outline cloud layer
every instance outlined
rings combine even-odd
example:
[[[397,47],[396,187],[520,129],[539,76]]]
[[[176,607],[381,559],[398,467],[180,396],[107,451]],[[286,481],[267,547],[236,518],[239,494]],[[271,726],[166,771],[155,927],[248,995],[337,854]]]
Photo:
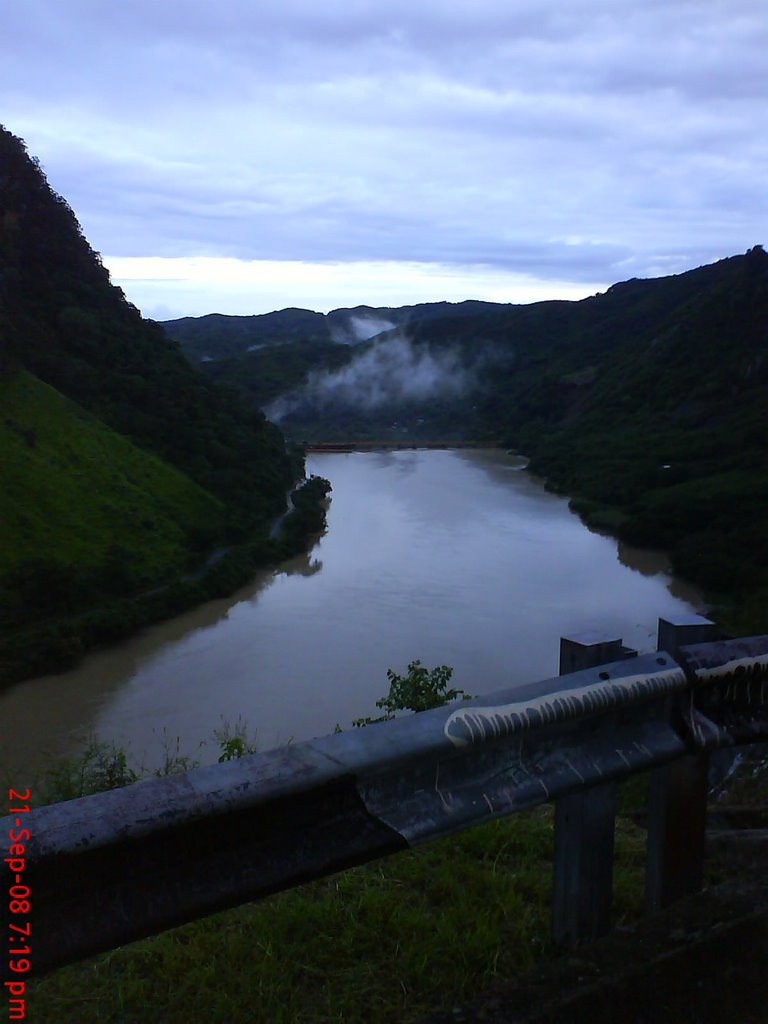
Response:
[[[768,163],[768,20],[760,0],[614,0],[473,0],[392,0],[384,5],[365,0],[261,0],[102,3],[98,0],[28,0],[5,11],[0,64],[4,124],[24,139],[79,215],[87,236],[113,268],[126,258],[217,259],[338,265],[340,282],[348,265],[415,264],[453,268],[445,289],[456,288],[456,268],[489,268],[493,273],[591,288],[631,276],[649,276],[682,270],[765,241],[764,169]],[[183,301],[183,291],[167,283],[156,303]],[[467,298],[472,292],[445,292],[420,298]],[[129,296],[147,295],[151,292],[126,283]]]

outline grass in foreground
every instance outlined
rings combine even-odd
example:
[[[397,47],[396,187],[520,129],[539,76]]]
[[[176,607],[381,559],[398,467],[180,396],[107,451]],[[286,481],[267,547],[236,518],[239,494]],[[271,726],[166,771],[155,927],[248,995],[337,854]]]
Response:
[[[40,1022],[177,1022],[203,1021],[252,1024],[415,1021],[425,1013],[467,1001],[498,979],[510,979],[552,954],[550,927],[553,842],[553,809],[548,805],[471,829],[416,849],[187,925],[60,970],[30,986],[27,1003],[30,1019]],[[131,783],[136,779],[121,750],[94,741],[81,759],[62,763],[48,776],[47,801]],[[615,923],[639,916],[642,905],[644,832],[621,817],[616,827]],[[378,705],[412,709],[444,703],[451,670],[445,666],[429,671],[412,662],[405,677],[389,672],[390,696]],[[244,721],[216,732],[223,761],[254,751]],[[190,767],[170,756],[166,773]]]
[[[30,1021],[43,1022],[245,1022],[252,1024],[286,1024],[290,1022],[380,1022],[416,1020],[426,1012],[463,1002],[501,978],[511,978],[551,954],[549,905],[551,896],[552,812],[544,806],[306,886],[193,923],[58,971],[31,985],[27,1008]],[[618,922],[638,915],[642,901],[643,832],[620,820],[617,831],[616,913]]]

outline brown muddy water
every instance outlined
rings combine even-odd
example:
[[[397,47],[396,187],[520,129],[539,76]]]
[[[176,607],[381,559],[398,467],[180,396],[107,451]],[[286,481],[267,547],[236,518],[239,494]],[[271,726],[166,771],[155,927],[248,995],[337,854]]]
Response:
[[[243,719],[260,749],[349,727],[353,718],[376,713],[374,701],[388,692],[387,668],[402,672],[412,659],[454,667],[452,684],[476,694],[557,674],[559,636],[586,630],[606,631],[644,652],[653,649],[658,615],[702,609],[700,595],[669,575],[663,555],[631,549],[585,528],[563,498],[550,494],[524,470],[521,461],[502,452],[465,450],[313,454],[307,470],[330,478],[333,488],[326,533],[308,554],[260,576],[228,599],[213,602],[145,631],[121,645],[90,656],[73,672],[30,680],[0,694],[0,768],[20,786],[50,756],[77,752],[90,734],[125,745],[132,763],[152,769],[176,749],[204,762],[214,761],[220,752],[213,731]]]

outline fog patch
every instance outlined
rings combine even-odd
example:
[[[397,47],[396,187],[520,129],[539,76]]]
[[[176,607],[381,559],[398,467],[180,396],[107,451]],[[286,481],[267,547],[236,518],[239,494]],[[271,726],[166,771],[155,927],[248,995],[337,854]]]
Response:
[[[334,324],[331,328],[332,339],[339,344],[356,345],[367,341],[381,334],[395,329],[397,325],[393,322],[381,317],[362,315],[351,315],[344,324]]]
[[[365,341],[374,337],[379,334],[392,330],[396,327],[395,323],[384,319],[367,316],[355,316],[350,318],[350,326],[359,342]]]
[[[372,410],[407,402],[416,403],[437,397],[459,397],[477,386],[476,374],[463,364],[459,350],[455,348],[433,350],[414,346],[404,334],[398,332],[384,337],[356,355],[350,363],[336,371],[311,371],[304,387],[281,397],[264,410],[270,420],[279,421],[299,409],[321,412],[331,407]]]

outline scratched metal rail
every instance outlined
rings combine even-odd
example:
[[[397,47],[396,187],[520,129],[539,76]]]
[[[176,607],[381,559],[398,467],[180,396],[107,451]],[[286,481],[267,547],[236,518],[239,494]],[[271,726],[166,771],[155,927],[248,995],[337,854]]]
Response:
[[[498,692],[423,713],[31,811],[23,817],[30,836],[25,849],[24,882],[30,887],[32,971],[39,973],[221,909],[240,904],[490,819],[502,816],[695,753],[768,738],[768,636],[681,647],[675,658],[663,651]],[[0,818],[0,837],[7,837],[15,821]]]

